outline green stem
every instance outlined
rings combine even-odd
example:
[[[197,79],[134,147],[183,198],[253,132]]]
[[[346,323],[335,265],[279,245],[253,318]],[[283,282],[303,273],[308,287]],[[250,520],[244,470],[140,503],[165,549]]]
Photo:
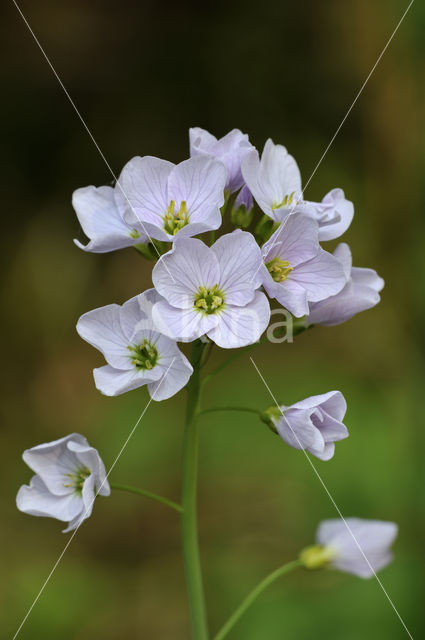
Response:
[[[213,640],[223,640],[245,612],[262,592],[271,584],[283,575],[288,573],[294,569],[300,567],[302,564],[300,560],[296,560],[282,566],[270,574],[252,590],[217,634]]]
[[[156,501],[177,511],[182,513],[183,509],[181,505],[178,504],[159,495],[153,493],[149,491],[131,486],[119,483],[110,483],[111,488],[118,490],[132,493],[137,494]]]
[[[261,416],[261,411],[253,408],[237,406],[225,406],[221,407],[213,407],[204,409],[200,411],[200,415],[202,415],[218,411],[228,411],[247,412],[256,414]]]
[[[208,640],[208,634],[199,550],[197,524],[197,477],[198,455],[198,429],[197,420],[199,412],[201,387],[200,367],[205,346],[198,340],[192,343],[192,365],[194,370],[188,386],[187,411],[183,446],[182,479],[182,500],[183,512],[181,517],[183,556],[189,604],[192,634],[193,640]]]

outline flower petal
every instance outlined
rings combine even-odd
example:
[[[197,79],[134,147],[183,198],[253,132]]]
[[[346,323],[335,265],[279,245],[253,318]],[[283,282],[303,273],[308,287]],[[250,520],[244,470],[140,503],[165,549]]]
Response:
[[[38,475],[32,477],[29,486],[25,485],[20,488],[16,500],[17,508],[24,513],[35,516],[41,516],[54,518],[66,522],[71,520],[81,513],[83,506],[82,499],[74,493],[70,493],[60,496],[51,493]]]
[[[290,275],[290,279],[294,280],[297,284],[302,286],[307,292],[307,297],[310,302],[316,302],[327,298],[340,292],[346,283],[343,267],[336,258],[321,248],[316,257],[296,267]]]
[[[106,360],[111,366],[122,369],[131,369],[132,367],[129,354],[127,348],[129,343],[128,338],[123,329],[120,318],[122,311],[120,306],[116,304],[111,304],[85,313],[78,321],[76,328],[80,336],[90,344],[102,352]]]
[[[146,237],[134,238],[130,235],[132,230],[123,220],[116,205],[113,188],[108,186],[97,187],[89,186],[75,190],[72,197],[72,204],[76,212],[78,219],[85,234],[91,240],[85,247],[80,241],[74,240],[75,244],[80,248],[88,252],[103,253],[127,247],[145,241]]]
[[[161,371],[158,367],[151,370],[138,370],[134,367],[128,370],[123,370],[117,369],[109,365],[104,366],[93,370],[93,372],[96,388],[105,395],[110,396],[116,396],[135,389],[156,380]]]
[[[160,401],[170,398],[181,390],[187,383],[193,371],[191,364],[183,354],[176,348],[176,353],[173,355],[169,354],[163,363],[167,368],[162,378],[158,381],[148,385],[149,393],[153,400]]]
[[[218,261],[214,252],[201,241],[193,238],[178,238],[174,244],[172,250],[163,256],[154,267],[152,277],[154,285],[159,294],[165,298],[171,305],[181,308],[193,308],[194,302],[194,297],[200,286],[210,288],[219,283],[220,271]]]
[[[209,332],[218,323],[219,319],[217,314],[205,314],[197,309],[193,306],[187,309],[173,307],[165,301],[161,301],[156,304],[153,309],[153,319],[159,331],[165,335],[177,341],[186,342],[192,341]]]
[[[261,292],[257,291],[252,301],[243,307],[238,306],[226,305],[223,310],[219,312],[219,321],[215,328],[208,331],[207,336],[219,346],[223,348],[236,348],[255,343],[267,327],[270,317],[270,307],[266,296]]]
[[[252,234],[238,230],[222,236],[212,245],[212,250],[217,257],[220,269],[219,287],[224,292],[226,304],[241,306],[252,300],[256,289],[262,285],[262,274],[260,268],[262,264],[261,251]]]

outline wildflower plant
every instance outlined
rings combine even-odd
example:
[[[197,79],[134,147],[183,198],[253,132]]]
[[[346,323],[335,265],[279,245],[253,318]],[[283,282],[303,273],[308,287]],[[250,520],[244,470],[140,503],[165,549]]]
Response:
[[[31,515],[52,517],[68,523],[66,531],[75,530],[91,514],[96,495],[108,496],[111,490],[127,490],[156,500],[181,514],[182,542],[192,635],[195,640],[209,639],[197,531],[197,472],[198,422],[202,413],[227,410],[253,411],[288,446],[326,462],[335,455],[335,444],[350,435],[344,423],[347,403],[340,390],[325,392],[290,404],[267,407],[201,407],[201,392],[207,382],[241,354],[270,338],[270,301],[281,306],[295,336],[317,325],[336,325],[379,303],[383,280],[371,269],[353,267],[349,245],[340,243],[332,254],[320,244],[340,237],[352,223],[354,208],[341,189],[333,189],[318,203],[303,200],[301,173],[295,160],[283,146],[267,140],[261,156],[244,133],[235,129],[220,139],[197,127],[190,131],[190,157],[177,165],[151,156],[133,158],[125,165],[115,186],[87,187],[75,190],[72,203],[89,243],[74,242],[85,251],[102,253],[134,246],[146,261],[146,270],[153,262],[152,287],[120,305],[113,303],[82,315],[77,324],[78,335],[101,352],[106,363],[93,371],[97,390],[112,397],[146,385],[152,400],[163,401],[186,389],[187,408],[183,441],[181,504],[138,488],[108,482],[102,459],[82,435],[74,434],[24,451],[23,459],[35,473],[29,485],[20,488],[17,498],[18,509]],[[315,544],[301,551],[299,557],[268,575],[252,592],[217,633],[214,640],[225,638],[244,612],[270,583],[299,566],[308,569],[332,567],[367,579],[391,561],[390,547],[398,530],[394,523],[349,518],[321,522]],[[213,348],[244,349],[204,376],[207,358]]]

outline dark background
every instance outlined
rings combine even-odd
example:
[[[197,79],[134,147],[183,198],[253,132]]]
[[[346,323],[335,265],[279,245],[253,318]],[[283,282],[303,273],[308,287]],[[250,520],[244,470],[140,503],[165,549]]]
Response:
[[[277,2],[43,1],[21,0],[21,8],[115,173],[134,155],[155,155],[177,162],[188,156],[188,127],[201,126],[220,136],[235,127],[249,133],[252,142],[261,148],[268,136],[286,145],[298,161],[305,183],[407,6],[407,2],[383,0]],[[0,483],[2,522],[0,529],[0,620],[4,638],[12,636],[68,539],[57,521],[27,517],[15,510],[15,493],[32,475],[21,460],[22,450],[76,431],[84,433],[110,466],[148,399],[145,388],[113,399],[102,397],[93,386],[91,370],[102,363],[101,355],[78,338],[74,325],[84,311],[113,302],[122,302],[150,286],[150,265],[131,249],[102,256],[85,254],[73,245],[72,237],[84,238],[69,202],[75,187],[110,183],[111,176],[11,0],[2,5],[2,210],[2,417]],[[350,439],[339,444],[334,460],[316,465],[344,515],[393,520],[400,524],[394,563],[379,575],[415,639],[423,636],[424,542],[424,216],[424,107],[425,5],[416,1],[308,188],[306,198],[319,199],[332,187],[340,186],[355,203],[356,217],[344,239],[352,246],[355,265],[375,267],[387,282],[380,306],[335,329],[317,328],[288,345],[260,347],[255,359],[275,394],[287,403],[338,387],[347,396]],[[250,588],[265,575],[312,542],[318,521],[337,515],[302,453],[287,447],[252,416],[217,414],[203,418],[200,460],[200,534],[211,629],[216,630]],[[178,517],[161,506],[135,496],[113,493],[110,499],[98,499],[93,515],[79,531],[23,628],[19,638],[67,640],[151,638],[181,640],[188,638],[188,616],[180,552]],[[299,572],[281,580],[266,592],[229,636],[234,640],[399,639],[408,637],[376,581],[365,581],[333,572]],[[144,487],[178,500],[184,393],[164,403],[152,404],[110,478]],[[205,406],[227,402],[266,406],[272,402],[247,356],[209,386]],[[216,351],[212,366],[224,356]]]

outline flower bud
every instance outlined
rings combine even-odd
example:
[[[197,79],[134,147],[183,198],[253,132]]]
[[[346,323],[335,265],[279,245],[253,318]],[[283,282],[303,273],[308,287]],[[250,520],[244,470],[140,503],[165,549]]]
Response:
[[[245,229],[251,224],[253,217],[253,199],[251,193],[246,185],[240,190],[231,211],[231,220],[237,227]]]

